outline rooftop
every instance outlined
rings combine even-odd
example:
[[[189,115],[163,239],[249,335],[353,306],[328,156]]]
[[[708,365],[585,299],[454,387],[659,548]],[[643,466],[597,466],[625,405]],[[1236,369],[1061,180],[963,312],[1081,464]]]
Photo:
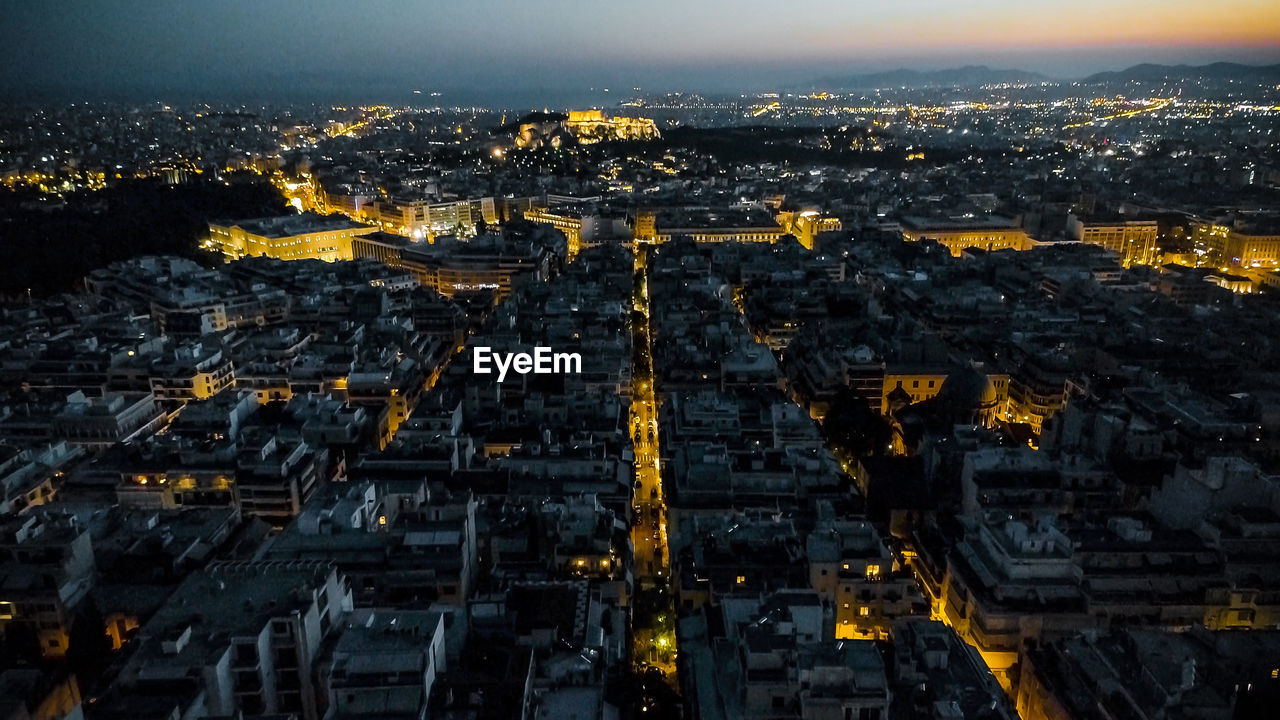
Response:
[[[238,227],[248,233],[270,238],[281,238],[311,233],[358,229],[371,227],[351,220],[341,215],[322,215],[315,213],[308,212],[292,215],[225,221],[225,227]]]

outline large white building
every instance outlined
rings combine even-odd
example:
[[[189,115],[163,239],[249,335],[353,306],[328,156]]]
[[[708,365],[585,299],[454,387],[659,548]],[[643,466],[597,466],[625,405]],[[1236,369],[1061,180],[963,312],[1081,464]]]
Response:
[[[312,213],[209,223],[209,247],[222,252],[229,259],[262,256],[285,260],[317,259],[329,262],[352,259],[351,239],[377,230],[376,226],[361,224],[341,216],[324,216]]]

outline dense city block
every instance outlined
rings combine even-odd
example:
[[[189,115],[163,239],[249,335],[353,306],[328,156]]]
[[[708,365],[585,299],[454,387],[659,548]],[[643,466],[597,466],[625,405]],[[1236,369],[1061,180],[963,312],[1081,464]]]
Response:
[[[647,717],[710,720],[1228,720],[1271,717],[1280,687],[1280,66],[1146,66],[1069,80],[983,67],[826,77],[772,92],[615,91],[609,101],[538,110],[456,104],[434,92],[383,104],[77,101],[0,103],[0,507],[0,715],[17,720],[198,718],[627,720]]]

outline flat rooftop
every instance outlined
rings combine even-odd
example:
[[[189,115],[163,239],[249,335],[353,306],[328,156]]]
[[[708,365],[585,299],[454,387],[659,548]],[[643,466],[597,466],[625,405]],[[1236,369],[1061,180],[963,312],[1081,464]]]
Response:
[[[770,230],[782,230],[777,222],[765,211],[752,209],[722,208],[705,209],[699,208],[671,208],[658,211],[655,219],[657,228],[661,230],[724,230],[742,228],[760,228]]]
[[[915,216],[909,215],[902,217],[901,222],[904,226],[918,230],[936,230],[934,231],[993,229],[1014,230],[1020,227],[1016,220],[1002,216],[993,215],[969,218],[952,218]]]
[[[281,238],[311,233],[358,229],[372,227],[339,215],[322,215],[310,212],[299,214],[260,218],[216,222],[212,224],[227,227],[238,227],[251,234],[271,238]]]

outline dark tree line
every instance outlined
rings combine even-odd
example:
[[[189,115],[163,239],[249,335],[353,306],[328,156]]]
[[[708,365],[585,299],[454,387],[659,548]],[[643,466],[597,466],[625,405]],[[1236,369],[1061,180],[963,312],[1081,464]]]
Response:
[[[5,260],[0,266],[0,298],[38,297],[76,289],[83,277],[91,271],[121,259],[148,254],[171,254],[203,260],[216,259],[199,247],[206,234],[209,219],[268,216],[287,212],[283,198],[271,185],[255,178],[228,184],[204,178],[171,187],[156,179],[125,181],[102,190],[69,194],[63,207],[25,192],[0,192],[0,242]]]

